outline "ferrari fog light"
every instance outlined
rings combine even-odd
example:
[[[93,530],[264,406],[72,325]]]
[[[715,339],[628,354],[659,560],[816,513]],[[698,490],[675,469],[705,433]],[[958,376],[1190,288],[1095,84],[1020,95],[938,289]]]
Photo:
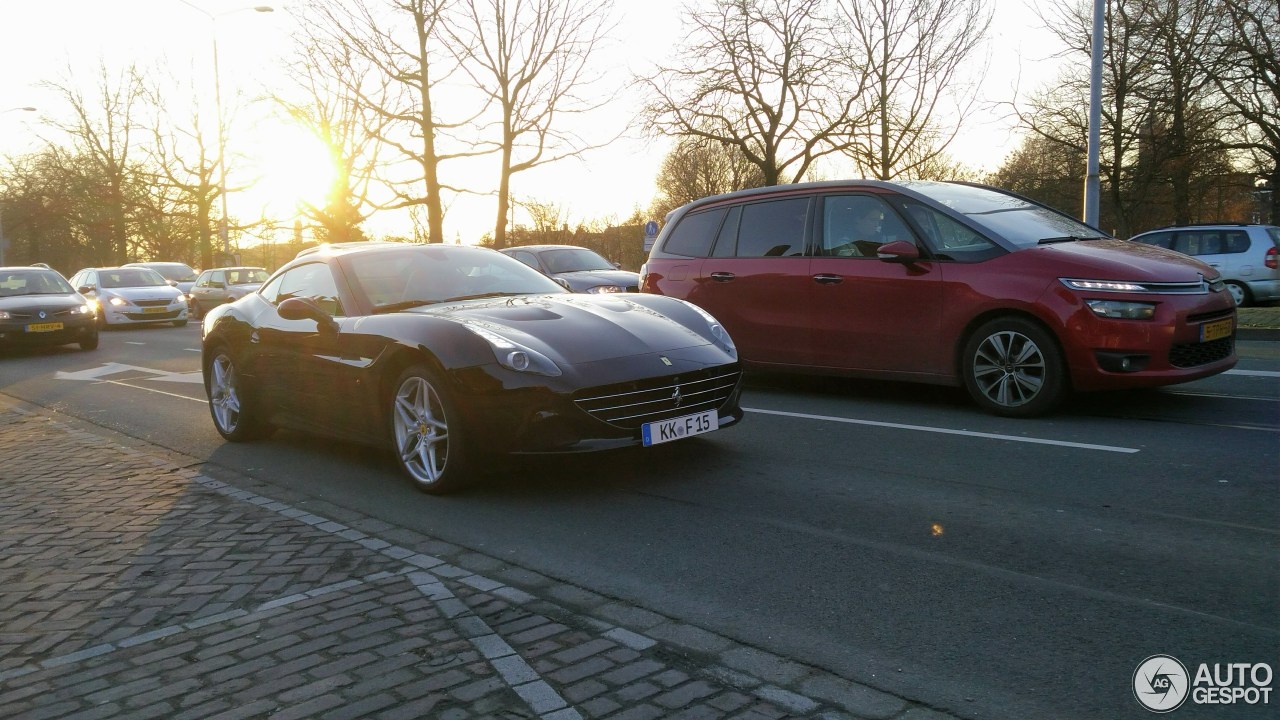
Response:
[[[1085,301],[1092,311],[1100,318],[1147,320],[1154,318],[1155,304],[1148,303],[1093,299]]]

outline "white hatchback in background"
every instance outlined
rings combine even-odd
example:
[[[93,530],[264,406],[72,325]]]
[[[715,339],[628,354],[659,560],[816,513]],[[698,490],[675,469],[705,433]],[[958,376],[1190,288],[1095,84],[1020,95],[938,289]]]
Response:
[[[1239,306],[1280,299],[1280,227],[1272,225],[1219,223],[1170,227],[1139,234],[1131,238],[1132,241],[1166,248],[1194,257],[1217,269]]]
[[[151,269],[139,267],[116,267],[112,268],[87,268],[76,273],[71,279],[71,285],[97,305],[100,324],[107,326],[170,322],[179,328],[187,324],[188,309],[185,293],[169,284],[163,276]]]

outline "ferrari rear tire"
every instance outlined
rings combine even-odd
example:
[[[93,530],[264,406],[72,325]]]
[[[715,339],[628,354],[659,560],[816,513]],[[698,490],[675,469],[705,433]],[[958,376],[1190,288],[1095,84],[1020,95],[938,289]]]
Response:
[[[404,370],[392,384],[389,406],[392,450],[402,470],[420,491],[431,494],[443,494],[457,489],[464,484],[468,470],[468,460],[465,446],[466,438],[460,415],[446,387],[436,372],[424,365],[414,365]]]

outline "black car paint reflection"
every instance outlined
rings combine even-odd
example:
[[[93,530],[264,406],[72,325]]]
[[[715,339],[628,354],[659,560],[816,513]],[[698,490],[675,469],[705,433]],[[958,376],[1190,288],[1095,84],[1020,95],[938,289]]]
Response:
[[[722,428],[740,421],[740,371],[735,346],[713,318],[684,301],[650,295],[592,296],[571,294],[524,264],[491,250],[459,246],[351,243],[303,254],[276,272],[258,292],[209,312],[202,327],[205,380],[216,428],[231,441],[261,437],[278,425],[392,446],[403,470],[426,492],[445,492],[463,482],[483,453],[577,453],[641,443],[641,425],[711,411]]]

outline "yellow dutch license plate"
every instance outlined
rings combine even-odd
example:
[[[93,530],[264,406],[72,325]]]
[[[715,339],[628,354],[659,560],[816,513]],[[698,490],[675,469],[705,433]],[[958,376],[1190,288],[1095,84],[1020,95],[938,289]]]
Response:
[[[1223,338],[1232,335],[1233,327],[1233,320],[1229,318],[1227,319],[1206,323],[1201,326],[1200,339],[1201,342],[1206,342]]]
[[[62,330],[64,326],[62,322],[49,322],[47,323],[41,323],[29,324],[26,328],[27,332],[46,332]]]
[[[147,308],[142,308],[142,312],[148,314],[163,313],[167,311],[167,307],[145,307]]]

